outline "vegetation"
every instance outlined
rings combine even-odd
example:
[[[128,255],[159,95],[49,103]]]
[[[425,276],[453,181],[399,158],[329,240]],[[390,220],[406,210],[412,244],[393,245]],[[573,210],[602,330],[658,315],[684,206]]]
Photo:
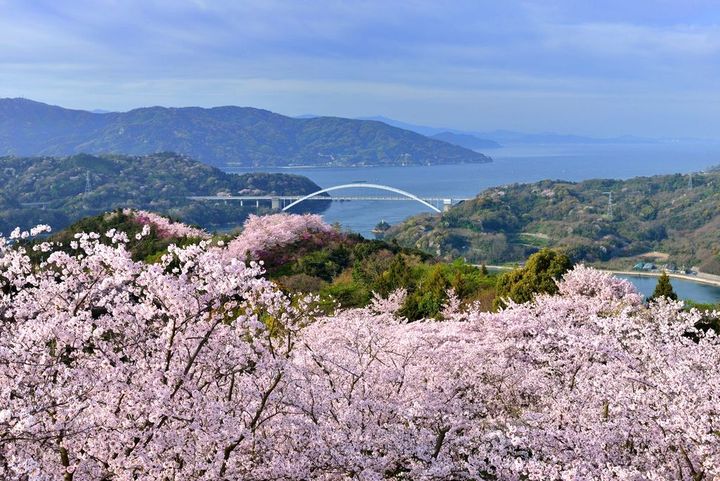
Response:
[[[693,327],[705,319],[698,310],[684,311],[681,304],[664,298],[646,305],[630,282],[578,265],[558,283],[558,292],[494,313],[481,312],[476,304],[461,306],[451,298],[441,316],[410,324],[403,316],[403,291],[375,297],[367,308],[340,309],[326,316],[316,310],[314,296],[287,295],[261,274],[260,264],[243,262],[236,253],[269,252],[316,236],[331,235],[329,227],[317,225],[317,216],[288,216],[271,218],[277,230],[251,217],[244,232],[227,244],[204,242],[184,248],[172,248],[155,263],[133,262],[126,249],[127,232],[78,233],[69,252],[46,241],[33,246],[48,254],[46,262],[34,264],[18,241],[34,234],[16,231],[0,241],[0,480],[186,480],[459,480],[717,480],[720,476],[718,403],[720,396],[720,338]],[[143,214],[134,216],[161,225],[159,232],[196,232]],[[443,283],[441,269],[432,265],[429,291]],[[320,274],[328,263],[348,254],[337,251],[320,263]],[[281,236],[285,222],[293,228],[293,236]],[[385,244],[367,243],[365,249],[372,251]],[[408,271],[398,264],[397,276]]]
[[[79,233],[90,232],[100,233],[99,243],[110,246],[114,243],[112,236],[103,235],[109,232],[125,232],[128,237],[126,248],[133,260],[150,263],[158,261],[162,255],[166,253],[169,246],[173,244],[177,246],[184,247],[198,243],[202,238],[194,236],[166,235],[156,226],[150,223],[144,224],[134,213],[127,210],[117,209],[117,210],[99,215],[84,218],[74,223],[67,228],[43,238],[20,242],[28,245],[28,255],[35,265],[47,260],[49,253],[32,247],[40,245],[44,242],[51,242],[57,247],[53,250],[70,254],[76,250],[72,246]],[[143,235],[143,230],[147,224],[148,228]]]
[[[291,195],[308,194],[321,188],[305,177],[295,175],[254,173],[240,175],[230,174],[177,154],[162,153],[138,157],[109,155],[95,156],[83,154],[66,157],[0,157],[0,232],[8,232],[17,226],[27,229],[37,224],[49,224],[57,231],[82,218],[119,208],[147,209],[208,228],[220,226],[239,225],[249,214],[257,211],[255,205],[241,207],[238,202],[224,202],[190,201],[185,197],[196,195],[255,195],[276,193]],[[325,202],[315,202],[308,205],[308,209],[323,209]]]
[[[448,300],[448,291],[452,291],[462,305],[477,303],[480,309],[490,310],[495,296],[496,276],[458,260],[452,263],[439,262],[426,253],[378,240],[368,240],[359,235],[340,232],[323,223],[318,216],[277,215],[252,217],[245,222],[244,231],[234,241],[231,235],[215,236],[213,240],[231,244],[229,249],[237,258],[262,260],[266,278],[271,279],[286,293],[319,294],[324,311],[330,312],[339,306],[344,308],[365,307],[372,301],[374,292],[385,298],[398,289],[407,291],[403,306],[403,315],[411,320],[440,316]],[[169,235],[138,213],[120,210],[82,219],[65,229],[38,240],[21,242],[28,245],[29,255],[35,265],[48,259],[49,254],[33,247],[45,242],[53,242],[56,250],[70,254],[75,251],[73,241],[83,232],[101,232],[98,242],[111,247],[115,242],[113,237],[104,234],[110,232],[124,232],[129,236],[125,246],[133,260],[154,263],[159,261],[170,245],[185,247],[196,244],[208,235]]]
[[[650,299],[666,298],[672,300],[677,300],[678,298],[676,293],[675,293],[671,284],[670,278],[666,272],[663,272],[659,277],[655,288],[653,293],[650,297]]]
[[[143,155],[166,151],[178,152],[222,168],[306,165],[358,166],[371,165],[424,165],[472,162],[489,162],[490,158],[470,150],[379,122],[327,117],[297,119],[258,109],[234,107],[200,108],[170,108],[156,107],[136,109],[125,113],[95,113],[65,109],[23,99],[0,99],[0,155],[70,155],[80,153],[115,153]]]
[[[720,336],[720,303],[713,304],[701,303],[696,303],[692,301],[684,301],[684,309],[689,312],[696,311],[700,314],[700,319],[696,322],[695,327],[701,332],[707,332],[711,330],[716,334]],[[697,338],[697,336],[692,336],[693,338]]]
[[[497,285],[497,295],[493,304],[495,308],[503,308],[508,306],[506,301],[511,300],[518,304],[531,301],[537,293],[554,294],[558,292],[557,282],[561,279],[564,274],[572,268],[573,264],[568,256],[555,250],[543,249],[529,257],[524,267],[515,269],[500,276]]]
[[[696,266],[705,272],[720,273],[720,171],[693,174],[691,186],[689,176],[680,174],[617,180],[590,180],[578,183],[549,180],[531,184],[518,184],[492,188],[440,215],[425,215],[412,218],[388,231],[386,237],[407,246],[416,247],[449,259],[460,257],[476,263],[498,263],[521,260],[544,247],[563,248],[573,261],[602,262],[621,257],[636,256],[653,251],[670,254],[668,262],[687,267]],[[608,207],[608,191],[613,193],[612,213]]]
[[[319,236],[308,236],[289,245],[280,246],[260,256],[268,269],[268,276],[287,292],[315,293],[320,295],[327,310],[331,310],[336,304],[344,308],[365,307],[373,298],[373,293],[386,297],[400,288],[407,292],[401,311],[402,315],[411,320],[440,316],[442,310],[448,300],[448,291],[452,290],[463,305],[478,302],[483,309],[490,310],[495,293],[496,276],[483,273],[480,269],[458,260],[451,263],[438,262],[425,253],[377,240],[367,240],[355,234],[324,233]]]

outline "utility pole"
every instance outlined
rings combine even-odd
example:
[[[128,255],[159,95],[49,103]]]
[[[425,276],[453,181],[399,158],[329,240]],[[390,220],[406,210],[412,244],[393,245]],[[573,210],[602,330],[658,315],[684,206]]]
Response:
[[[614,218],[613,217],[613,198],[612,196],[613,192],[611,191],[603,192],[603,194],[608,194],[608,198],[607,217],[610,219]]]

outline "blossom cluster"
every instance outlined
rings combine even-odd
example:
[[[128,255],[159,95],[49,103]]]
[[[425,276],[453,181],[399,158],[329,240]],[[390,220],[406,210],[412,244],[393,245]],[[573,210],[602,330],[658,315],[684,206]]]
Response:
[[[720,341],[695,329],[700,314],[664,300],[645,306],[631,285],[590,268],[577,267],[560,282],[558,296],[540,295],[534,301],[489,314],[448,301],[441,321],[407,322],[395,314],[405,294],[401,290],[384,299],[376,296],[368,309],[350,309],[322,318],[312,311],[312,299],[290,299],[261,276],[263,270],[206,241],[183,248],[172,246],[158,264],[133,262],[120,235],[113,232],[114,244],[102,244],[97,234],[78,234],[76,254],[54,251],[41,266],[33,266],[23,248],[0,239],[0,479],[76,480],[412,480],[548,480],[593,479],[644,480],[712,480],[720,477]]]
[[[305,239],[309,239],[316,233],[327,233],[332,232],[332,227],[323,221],[321,216],[311,214],[299,215],[281,214],[283,213],[263,216],[250,215],[244,224],[243,229],[239,236],[229,244],[228,251],[234,256],[241,259],[257,259],[262,257],[270,251]]]
[[[124,209],[123,214],[130,216],[136,222],[144,226],[151,226],[155,228],[157,235],[161,238],[179,237],[210,238],[209,234],[203,230],[189,226],[180,222],[174,222],[165,217],[159,215],[148,211],[142,210]]]

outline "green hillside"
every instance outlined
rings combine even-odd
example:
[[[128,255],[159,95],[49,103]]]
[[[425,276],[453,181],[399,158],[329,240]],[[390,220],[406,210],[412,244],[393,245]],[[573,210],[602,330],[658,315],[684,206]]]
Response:
[[[242,175],[230,174],[178,154],[163,153],[146,156],[92,155],[83,154],[66,157],[0,157],[0,232],[6,233],[16,226],[27,228],[40,223],[47,223],[57,230],[81,218],[118,208],[147,209],[208,228],[240,224],[251,213],[257,212],[255,206],[240,207],[238,202],[204,202],[190,201],[185,198],[192,195],[240,194],[247,195],[278,194],[295,195],[311,193],[321,188],[305,177],[296,175],[255,173]],[[306,208],[323,209],[325,202],[314,202]],[[86,194],[88,180],[90,189]]]
[[[43,155],[60,156],[81,153],[111,153],[143,155],[167,151],[179,152],[220,168],[312,165],[353,166],[378,165],[424,165],[481,162],[489,162],[490,158],[467,149],[379,122],[329,117],[302,119],[292,118],[259,109],[234,107],[200,108],[172,108],[154,107],[137,109],[124,113],[95,113],[52,106],[23,99],[0,99],[0,155]]]
[[[552,181],[492,188],[440,215],[414,217],[390,230],[385,237],[449,258],[463,257],[473,261],[495,263],[522,260],[543,246],[564,248],[574,259],[589,262],[604,262],[623,257],[639,256],[652,251],[670,255],[665,261],[686,266],[697,266],[705,272],[720,273],[720,171],[693,174],[692,187],[688,175],[671,175],[635,178],[627,180],[590,180],[579,183]],[[609,213],[607,191],[613,194],[612,217]]]

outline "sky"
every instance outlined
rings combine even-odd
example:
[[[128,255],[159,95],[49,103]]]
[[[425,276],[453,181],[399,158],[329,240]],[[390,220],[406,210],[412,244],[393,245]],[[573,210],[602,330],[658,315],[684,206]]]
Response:
[[[720,137],[720,1],[570,0],[520,1],[515,0],[433,1],[417,0],[289,1],[269,0],[0,0],[0,97],[23,97],[71,108],[125,110],[145,106],[253,106],[288,115],[314,114],[353,117],[381,115],[412,123],[478,131],[502,129],[530,132],[556,132],[598,136],[634,135],[656,137]]]

